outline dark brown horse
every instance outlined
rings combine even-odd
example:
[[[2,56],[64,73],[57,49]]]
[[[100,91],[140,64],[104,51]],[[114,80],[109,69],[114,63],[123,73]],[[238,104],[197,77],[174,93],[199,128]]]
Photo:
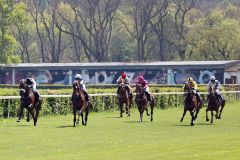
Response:
[[[124,105],[125,103],[125,107],[126,113],[129,117],[130,115],[130,110],[132,103],[133,98],[132,95],[129,95],[128,91],[126,87],[127,87],[127,85],[123,83],[121,83],[120,85],[119,83],[118,90],[118,101],[120,112],[120,117],[122,117],[122,115],[124,112]]]
[[[29,88],[24,81],[24,79],[22,79],[19,84],[20,96],[20,106],[18,115],[18,119],[17,122],[20,122],[23,112],[23,109],[26,108],[28,113],[27,114],[27,122],[29,122],[30,121],[29,114],[30,113],[34,121],[34,126],[36,126],[39,113],[39,112],[41,109],[41,100],[37,101],[39,102],[35,102],[36,100],[36,98],[32,89],[33,88]]]
[[[191,125],[193,126],[201,107],[202,103],[199,104],[197,101],[197,98],[193,91],[193,90],[189,85],[185,85],[184,91],[185,89],[186,93],[185,91],[184,107],[184,111],[181,119],[180,122],[183,122],[183,120],[185,116],[187,111],[189,111],[191,116]],[[195,116],[194,114],[195,112]]]
[[[150,95],[152,100],[151,100],[150,104],[148,101],[147,96],[142,85],[138,84],[136,84],[136,91],[135,89],[136,95],[136,104],[138,107],[138,109],[140,113],[140,117],[139,122],[143,122],[142,121],[143,114],[145,109],[147,114],[149,117],[148,109],[148,105],[150,105],[151,113],[150,112],[151,118],[150,120],[153,121],[153,110],[156,103],[156,100],[154,96],[152,95]]]
[[[218,97],[217,99],[216,91],[214,86],[211,87],[209,87],[208,105],[207,109],[206,110],[206,121],[209,121],[208,115],[208,111],[211,111],[211,123],[213,123],[213,111],[217,112],[216,113],[216,119],[221,119],[221,115],[226,102],[224,99],[222,102],[219,102]],[[220,108],[220,113],[219,111]]]
[[[72,106],[74,117],[73,121],[74,125],[75,128],[76,124],[79,124],[79,115],[81,115],[82,121],[82,125],[87,125],[88,116],[90,108],[90,104],[86,101],[85,96],[80,83],[78,81],[74,81],[73,86],[73,93],[72,102]],[[76,119],[76,115],[78,114],[78,119]],[[85,119],[84,116],[84,111],[85,113]]]

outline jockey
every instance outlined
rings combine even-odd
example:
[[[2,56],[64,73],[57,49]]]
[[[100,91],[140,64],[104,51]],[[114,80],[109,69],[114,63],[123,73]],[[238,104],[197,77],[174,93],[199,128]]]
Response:
[[[90,99],[90,98],[87,92],[85,84],[85,81],[82,79],[80,74],[76,74],[75,76],[75,80],[79,82],[81,88],[85,96],[87,102],[88,101],[89,103]]]
[[[221,102],[225,99],[223,97],[220,93],[221,84],[220,83],[218,80],[216,80],[215,76],[211,76],[210,78],[210,82],[209,80],[207,87],[208,87],[208,91],[209,93],[209,88],[213,86],[215,89],[215,93],[220,103]],[[208,96],[209,98],[209,94],[208,92]]]
[[[143,76],[140,76],[138,79],[137,85],[138,84],[142,85],[145,92],[147,96],[149,102],[153,101],[152,100],[151,95],[149,91],[149,86],[148,88],[147,82],[144,78]]]
[[[198,86],[196,82],[197,81],[194,81],[192,77],[189,77],[185,83],[184,88],[184,92],[186,92],[187,88],[186,86],[190,87],[192,90],[197,99],[198,103],[201,102],[201,98],[198,92]]]
[[[128,77],[127,77],[125,72],[124,71],[118,79],[117,78],[117,83],[119,84],[123,83],[126,84],[126,88],[128,92],[129,96],[132,95],[131,89],[129,85],[130,85],[130,81],[129,81]],[[119,91],[119,86],[118,89]]]
[[[25,84],[27,84],[27,85],[30,89],[31,87],[34,93],[34,95],[36,99],[36,101],[34,101],[34,105],[36,105],[39,100],[40,96],[36,88],[36,84],[37,84],[35,80],[33,78],[27,77],[24,79]]]

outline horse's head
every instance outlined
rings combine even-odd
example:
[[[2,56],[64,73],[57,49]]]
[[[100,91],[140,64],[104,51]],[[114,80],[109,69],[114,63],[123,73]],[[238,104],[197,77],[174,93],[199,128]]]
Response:
[[[19,87],[20,95],[22,98],[23,96],[26,92],[27,90],[27,86],[24,79],[21,79],[19,83]]]
[[[144,94],[144,90],[142,85],[140,84],[136,84],[136,91],[135,89],[136,95],[143,95]]]
[[[214,86],[213,85],[208,88],[210,94],[215,94],[216,91]]]
[[[77,94],[79,93],[81,88],[80,85],[79,81],[74,81],[73,84],[73,92]]]
[[[120,83],[118,87],[120,88],[118,88],[120,92],[125,92],[126,90],[126,86],[128,86],[124,83]]]

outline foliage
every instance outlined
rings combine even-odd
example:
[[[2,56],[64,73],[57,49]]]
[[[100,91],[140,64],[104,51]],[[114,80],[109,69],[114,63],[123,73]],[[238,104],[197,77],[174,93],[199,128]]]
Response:
[[[39,89],[40,95],[69,95],[69,98],[43,98],[43,104],[41,114],[44,115],[67,114],[71,112],[70,97],[72,93],[72,89]],[[116,88],[115,87],[111,88],[89,88],[88,91],[91,94],[95,94],[97,93],[101,95],[97,96],[91,96],[92,106],[91,111],[96,112],[111,111],[118,110],[118,100],[116,96],[102,96],[101,93],[116,93]],[[156,95],[156,108],[161,109],[165,109],[177,107],[181,107],[183,103],[183,94],[167,94],[161,95]],[[0,117],[8,117],[8,115],[12,117],[16,116],[19,105],[19,99],[13,100],[0,100]],[[182,86],[180,85],[171,86],[171,85],[162,86],[156,85],[152,85],[149,90],[154,93],[169,92],[182,92]],[[17,88],[0,88],[0,96],[18,96],[19,93]],[[233,101],[239,98],[239,94],[235,93],[227,94],[224,95],[228,102]],[[240,89],[239,85],[225,85],[225,90],[238,90]],[[206,86],[202,84],[199,88],[199,92],[206,92]],[[204,101],[206,100],[205,95],[201,95]],[[133,108],[137,107],[134,103]]]

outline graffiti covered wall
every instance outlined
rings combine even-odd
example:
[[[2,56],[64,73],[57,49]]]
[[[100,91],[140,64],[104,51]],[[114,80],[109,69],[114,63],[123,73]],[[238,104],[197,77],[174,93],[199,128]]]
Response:
[[[85,81],[90,84],[115,84],[118,78],[122,72],[126,72],[132,84],[136,82],[139,76],[144,76],[147,81],[151,84],[183,84],[188,77],[193,77],[193,79],[197,81],[197,83],[203,84],[208,82],[211,75],[215,75],[217,79],[223,83],[224,77],[224,69],[179,69],[127,69],[129,70],[114,69],[98,70],[96,69],[82,70],[36,70],[38,71],[30,70],[26,71],[22,70],[21,71],[17,70],[15,72],[15,84],[19,83],[20,79],[25,78],[27,75],[33,78],[40,84],[71,84],[75,74],[80,73]],[[12,84],[12,71],[0,71],[1,78],[0,80],[1,84]]]

